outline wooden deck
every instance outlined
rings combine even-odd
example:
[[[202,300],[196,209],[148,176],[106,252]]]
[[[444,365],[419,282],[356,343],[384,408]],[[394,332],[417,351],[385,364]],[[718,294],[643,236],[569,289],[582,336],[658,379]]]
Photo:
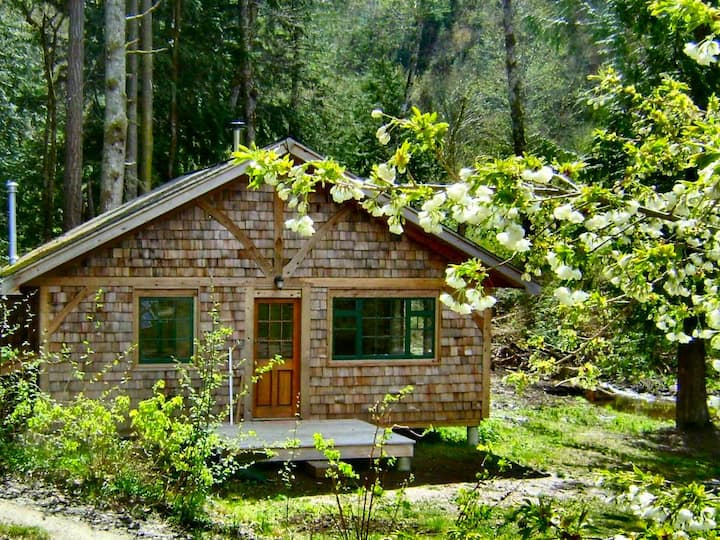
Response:
[[[366,459],[379,454],[379,449],[375,448],[373,453],[376,437],[382,436],[382,431],[378,432],[376,426],[364,421],[352,419],[342,420],[276,420],[243,422],[235,425],[223,424],[218,428],[219,435],[228,440],[231,446],[251,452],[262,452],[266,449],[272,450],[273,455],[267,458],[258,458],[268,461],[322,461],[327,458],[314,448],[314,434],[319,433],[326,439],[333,439],[335,448],[340,450],[342,459]],[[413,456],[415,440],[392,432],[384,447],[386,455],[407,460]],[[295,441],[295,447],[290,447],[289,441]]]

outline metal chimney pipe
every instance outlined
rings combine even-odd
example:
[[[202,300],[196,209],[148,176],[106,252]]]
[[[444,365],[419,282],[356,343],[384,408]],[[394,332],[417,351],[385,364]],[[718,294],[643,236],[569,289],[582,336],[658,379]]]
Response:
[[[241,143],[241,136],[246,124],[241,120],[235,120],[230,122],[230,126],[232,127],[233,131],[233,152],[237,152]]]
[[[16,221],[16,196],[18,184],[11,180],[7,180],[8,200],[8,225],[9,247],[9,263],[14,264],[17,260],[17,244]]]

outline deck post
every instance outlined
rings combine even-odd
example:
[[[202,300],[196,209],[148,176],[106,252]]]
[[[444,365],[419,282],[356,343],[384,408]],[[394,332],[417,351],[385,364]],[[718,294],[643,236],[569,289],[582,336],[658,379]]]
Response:
[[[473,447],[477,447],[479,443],[479,433],[478,426],[467,426],[467,441],[468,445]]]

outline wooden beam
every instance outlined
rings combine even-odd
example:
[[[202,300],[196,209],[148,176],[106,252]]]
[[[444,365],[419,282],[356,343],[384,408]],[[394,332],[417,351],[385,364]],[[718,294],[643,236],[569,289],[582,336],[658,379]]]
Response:
[[[255,323],[254,300],[255,296],[255,292],[254,288],[250,286],[245,289],[245,315],[244,322],[245,334],[241,352],[241,356],[245,359],[243,379],[245,387],[244,389],[244,416],[243,420],[251,420],[253,415],[253,403],[255,390],[253,382],[255,357],[254,359]]]
[[[292,276],[298,266],[307,256],[317,243],[325,237],[330,230],[334,227],[336,223],[348,214],[352,210],[352,206],[347,205],[331,216],[315,233],[315,234],[308,238],[302,247],[288,263],[283,270],[283,275],[287,277]]]
[[[47,325],[45,331],[46,332],[45,337],[48,338],[55,332],[66,318],[86,297],[90,295],[93,291],[90,286],[86,286],[78,292],[65,306],[61,311],[52,318],[52,320],[47,321]]]
[[[483,340],[482,345],[482,418],[488,418],[490,413],[490,397],[492,346],[492,309],[487,308],[481,316],[478,312],[473,312],[472,317],[478,327],[481,331]]]
[[[38,310],[38,334],[40,358],[47,358],[49,351],[47,344],[47,337],[46,330],[50,317],[50,299],[48,287],[39,287]],[[49,391],[49,385],[48,362],[42,362],[39,377],[39,385],[41,390],[45,391]]]
[[[297,278],[302,283],[308,283],[313,286],[330,288],[368,290],[369,289],[394,289],[399,291],[413,289],[420,289],[435,290],[442,289],[445,285],[444,279],[440,278],[362,278],[355,277],[351,278]]]
[[[274,192],[273,197],[274,233],[274,249],[273,272],[275,276],[280,276],[283,272],[283,255],[284,209],[284,201]]]
[[[57,276],[55,277],[40,278],[32,281],[32,286],[88,286],[96,289],[101,287],[126,286],[151,289],[155,288],[164,289],[188,289],[213,286],[220,287],[245,287],[249,285],[257,285],[264,283],[269,287],[273,287],[272,278],[243,278],[221,277],[108,277],[70,277]]]
[[[243,246],[250,256],[250,257],[267,276],[273,276],[273,268],[264,258],[260,253],[250,238],[238,226],[230,217],[221,210],[207,202],[200,199],[195,202],[201,209],[211,216],[228,230]]]
[[[309,285],[305,285],[302,290],[301,309],[301,347],[300,351],[301,355],[300,368],[300,418],[309,418],[311,410],[311,399],[310,361],[312,356],[311,330],[312,326],[312,289]]]

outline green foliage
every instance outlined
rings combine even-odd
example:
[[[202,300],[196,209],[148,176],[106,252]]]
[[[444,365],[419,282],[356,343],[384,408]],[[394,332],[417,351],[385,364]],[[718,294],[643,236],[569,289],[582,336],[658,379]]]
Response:
[[[537,500],[526,499],[518,509],[512,515],[512,520],[517,523],[520,538],[524,540],[531,539],[581,539],[589,526],[587,508],[582,507],[577,510],[570,505],[558,509],[557,503],[547,497],[541,497]]]
[[[126,459],[131,447],[128,441],[123,441],[117,429],[126,418],[130,400],[126,397],[119,397],[107,404],[78,395],[73,401],[65,405],[55,402],[47,395],[39,394],[32,403],[32,414],[27,421],[27,430],[19,437],[26,455],[28,469],[38,471],[53,481],[70,485],[86,486],[89,492],[101,490],[108,480],[127,472],[130,466]]]
[[[215,467],[211,462],[212,453],[221,446],[215,430],[221,414],[217,409],[215,400],[216,392],[224,380],[223,372],[225,343],[232,330],[220,324],[218,307],[215,303],[210,313],[211,326],[195,344],[195,354],[191,357],[190,368],[182,364],[176,365],[179,373],[182,394],[168,399],[161,392],[164,387],[163,381],[156,383],[153,396],[139,404],[137,409],[130,412],[133,432],[137,437],[137,451],[146,458],[149,474],[161,488],[163,501],[171,506],[174,515],[183,523],[193,523],[204,516],[204,506],[211,487],[229,473],[230,463],[221,458]]]

